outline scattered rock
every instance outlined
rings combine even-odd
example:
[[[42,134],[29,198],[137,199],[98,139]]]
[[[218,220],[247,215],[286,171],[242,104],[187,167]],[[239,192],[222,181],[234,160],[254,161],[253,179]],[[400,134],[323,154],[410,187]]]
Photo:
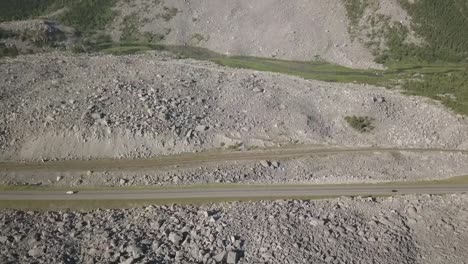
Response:
[[[252,91],[256,93],[262,93],[264,90],[260,88],[256,87],[255,88],[254,87]]]
[[[28,255],[32,257],[36,257],[40,256],[44,253],[43,250],[44,249],[38,248],[34,248],[28,251]]]
[[[181,243],[182,239],[182,237],[175,233],[170,233],[169,236],[169,240],[176,245],[179,245]]]
[[[121,262],[119,263],[121,264],[132,264],[136,261],[135,260],[134,258],[129,258]]]
[[[227,263],[230,264],[236,264],[238,260],[238,253],[234,251],[232,251],[227,254]]]
[[[201,132],[208,130],[209,127],[204,125],[198,125],[195,129],[196,131]]]
[[[261,160],[260,163],[261,166],[265,168],[269,168],[271,164],[270,163],[270,162],[265,160]]]

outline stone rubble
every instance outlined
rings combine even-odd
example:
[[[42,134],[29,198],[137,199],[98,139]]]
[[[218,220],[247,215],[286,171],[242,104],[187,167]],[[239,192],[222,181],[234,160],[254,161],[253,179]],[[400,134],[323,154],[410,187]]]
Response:
[[[206,263],[210,264],[275,263],[425,263],[464,263],[468,256],[468,201],[468,195],[429,196],[425,195],[388,198],[346,198],[314,201],[284,200],[255,202],[215,204],[194,206],[182,205],[168,205],[120,210],[64,211],[54,211],[44,212],[5,210],[0,211],[0,263]]]

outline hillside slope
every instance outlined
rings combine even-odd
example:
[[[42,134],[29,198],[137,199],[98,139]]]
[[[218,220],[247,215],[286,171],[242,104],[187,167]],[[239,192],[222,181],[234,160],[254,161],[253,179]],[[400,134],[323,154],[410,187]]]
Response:
[[[166,1],[138,0],[136,1],[120,1],[116,9],[120,14],[112,25],[114,40],[137,38],[135,34],[131,37],[130,31],[132,27],[137,27],[139,31],[134,33],[151,34],[166,44],[198,46],[229,55],[245,55],[261,57],[273,57],[292,60],[313,60],[319,57],[327,61],[353,67],[376,67],[373,57],[369,51],[358,41],[351,41],[351,37],[348,31],[348,20],[346,16],[346,9],[341,0],[324,1],[320,0],[301,0],[292,2],[279,0],[262,0],[256,1],[242,0],[238,1],[222,0],[198,0],[189,2],[182,0]]]

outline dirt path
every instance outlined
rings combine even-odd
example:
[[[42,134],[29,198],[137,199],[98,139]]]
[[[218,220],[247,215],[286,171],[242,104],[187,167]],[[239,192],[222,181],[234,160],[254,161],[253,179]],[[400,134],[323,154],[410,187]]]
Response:
[[[176,166],[185,166],[183,167],[199,166],[204,163],[210,163],[214,162],[219,163],[229,161],[262,160],[272,160],[296,158],[305,157],[315,155],[324,155],[346,153],[401,152],[418,152],[422,153],[437,152],[464,153],[468,153],[468,150],[450,149],[399,148],[380,148],[376,147],[368,148],[320,148],[308,146],[287,146],[289,147],[273,148],[264,150],[228,152],[215,151],[166,156],[150,159],[137,159],[133,160],[115,159],[75,160],[61,161],[41,162],[0,162],[0,171],[14,172],[25,171],[48,171],[52,172],[63,171],[109,171],[134,170],[155,169]]]

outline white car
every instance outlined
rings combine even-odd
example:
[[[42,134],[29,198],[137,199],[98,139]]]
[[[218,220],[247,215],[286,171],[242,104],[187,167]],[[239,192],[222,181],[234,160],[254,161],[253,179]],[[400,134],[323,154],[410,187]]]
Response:
[[[72,195],[78,192],[74,191],[67,191],[66,194],[68,195]]]

